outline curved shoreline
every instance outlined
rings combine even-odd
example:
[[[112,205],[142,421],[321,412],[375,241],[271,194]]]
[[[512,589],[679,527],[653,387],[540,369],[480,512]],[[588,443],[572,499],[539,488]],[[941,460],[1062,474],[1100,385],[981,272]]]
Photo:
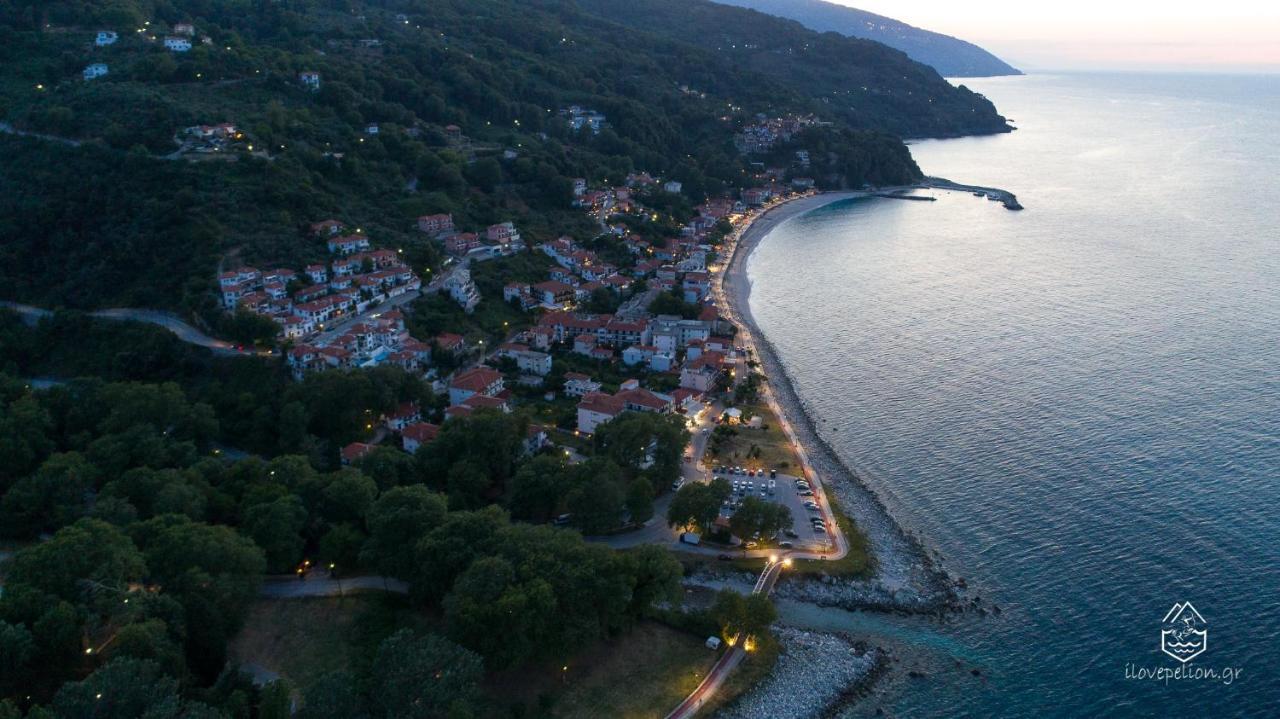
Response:
[[[722,295],[733,319],[749,332],[752,348],[784,414],[809,452],[810,460],[821,473],[826,489],[869,540],[875,569],[870,579],[854,580],[787,582],[777,588],[778,595],[821,605],[853,609],[871,609],[931,613],[960,608],[956,582],[939,565],[936,552],[931,553],[917,536],[903,528],[874,490],[841,459],[818,431],[772,343],[756,323],[749,307],[750,283],[746,273],[746,263],[754,247],[782,223],[820,207],[843,200],[867,197],[900,188],[883,188],[866,192],[834,192],[803,196],[767,208],[740,229],[721,278]]]

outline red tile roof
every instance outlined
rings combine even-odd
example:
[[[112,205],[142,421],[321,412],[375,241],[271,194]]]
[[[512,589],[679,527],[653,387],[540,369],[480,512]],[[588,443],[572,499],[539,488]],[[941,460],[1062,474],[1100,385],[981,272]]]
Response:
[[[438,425],[425,422],[421,422],[407,425],[402,431],[402,437],[416,441],[421,444],[431,441],[435,439],[440,429]]]
[[[480,393],[484,392],[490,385],[502,379],[503,375],[495,370],[485,367],[476,367],[461,373],[452,380],[450,387]]]

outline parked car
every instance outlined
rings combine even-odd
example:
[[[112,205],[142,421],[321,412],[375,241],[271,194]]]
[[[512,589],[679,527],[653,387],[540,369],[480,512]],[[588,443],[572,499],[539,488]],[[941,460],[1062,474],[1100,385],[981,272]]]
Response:
[[[825,526],[819,525],[815,525],[813,529],[816,534],[826,534],[827,532]]]
[[[785,549],[790,549],[794,546],[792,542],[788,541],[783,541],[779,543],[779,547]]]
[[[791,529],[788,529],[784,531],[786,537],[794,539],[799,537],[798,533]]]
[[[730,561],[732,558],[727,554],[721,554],[717,555],[717,559],[721,561]]]

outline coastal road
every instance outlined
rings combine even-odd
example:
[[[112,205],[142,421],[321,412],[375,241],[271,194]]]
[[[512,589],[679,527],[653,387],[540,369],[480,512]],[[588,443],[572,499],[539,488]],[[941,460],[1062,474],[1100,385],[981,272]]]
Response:
[[[778,225],[797,214],[835,201],[869,195],[864,192],[831,193],[809,194],[767,206],[728,237],[727,260],[723,271],[714,274],[713,293],[722,316],[738,328],[737,340],[754,358],[759,355],[747,304],[749,286],[744,265],[753,245]],[[828,501],[825,484],[811,462],[805,446],[801,443],[768,377],[761,385],[762,394],[800,458],[804,477],[810,481],[822,516],[828,529],[831,545],[827,551],[799,551],[788,553],[793,558],[818,559],[839,559],[848,554],[848,541],[835,518]]]
[[[734,641],[691,694],[666,716],[666,719],[690,719],[714,696],[728,677],[746,656],[746,641]],[[773,561],[766,566],[751,593],[767,595],[771,593],[785,565],[785,561]]]

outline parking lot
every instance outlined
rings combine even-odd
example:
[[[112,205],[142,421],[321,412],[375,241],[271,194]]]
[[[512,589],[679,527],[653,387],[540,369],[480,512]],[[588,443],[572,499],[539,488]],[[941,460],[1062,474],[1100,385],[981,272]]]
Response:
[[[712,469],[711,478],[723,478],[735,487],[728,506],[721,506],[721,516],[727,518],[732,516],[735,505],[747,496],[754,496],[766,501],[778,503],[790,508],[793,519],[791,534],[779,535],[778,540],[792,543],[796,549],[820,550],[829,547],[832,528],[823,524],[824,534],[816,530],[811,519],[823,517],[818,509],[818,489],[798,487],[796,483],[801,478],[779,472],[773,478],[767,470],[754,471],[747,475],[750,470],[725,467]],[[812,491],[814,495],[808,496],[802,493]]]

